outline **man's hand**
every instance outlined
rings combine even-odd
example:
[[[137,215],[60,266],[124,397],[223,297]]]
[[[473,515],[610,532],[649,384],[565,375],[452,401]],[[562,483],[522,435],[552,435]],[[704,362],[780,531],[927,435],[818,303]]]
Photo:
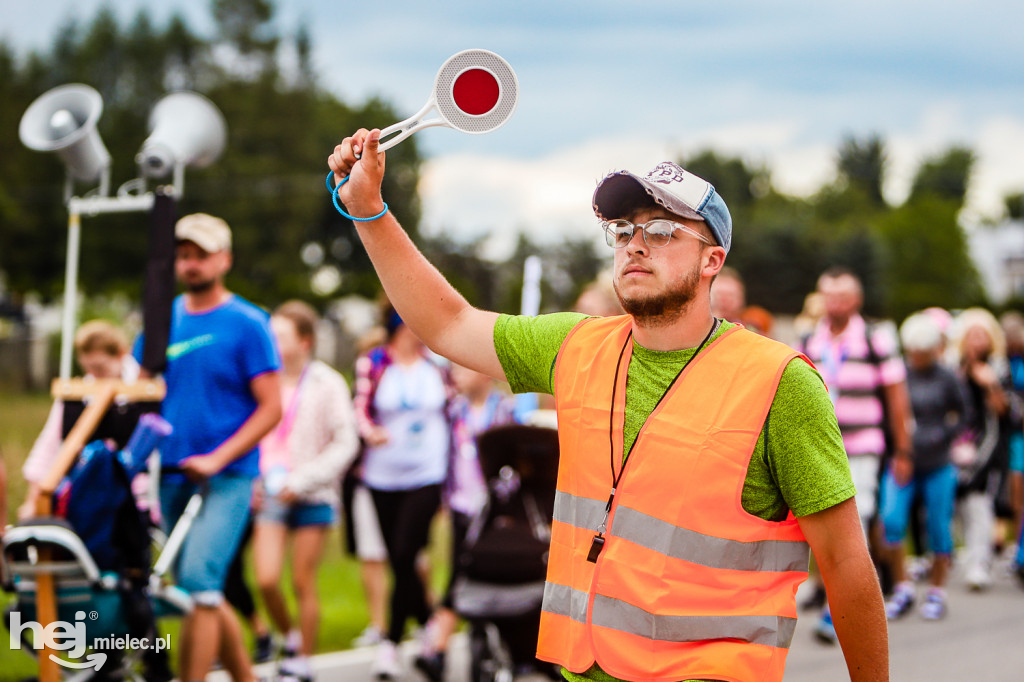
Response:
[[[285,485],[276,496],[279,502],[285,505],[290,505],[294,503],[299,499],[297,494]]]
[[[18,521],[23,521],[32,518],[36,516],[36,499],[27,499],[17,508],[16,515]]]
[[[968,369],[968,373],[977,384],[986,389],[999,386],[999,378],[995,371],[988,363],[979,361],[971,363]]]
[[[180,463],[180,467],[183,473],[191,480],[195,482],[201,482],[217,474],[223,467],[223,465],[218,457],[212,453],[203,455],[194,455],[184,459]]]
[[[356,228],[362,245],[373,264],[386,295],[411,330],[433,351],[456,363],[503,380],[505,375],[494,347],[493,333],[498,314],[473,308],[468,302],[423,255],[402,228],[393,214],[388,212],[371,221],[357,221]],[[381,214],[385,205],[380,194],[385,165],[385,155],[379,152],[380,131],[363,129],[342,141],[328,158],[328,164],[337,181],[348,178],[338,191],[338,196],[354,218],[369,218]]]
[[[379,214],[385,208],[381,193],[381,185],[385,169],[385,153],[377,151],[379,146],[380,131],[376,129],[369,131],[361,129],[351,137],[345,138],[328,159],[328,165],[334,173],[335,183],[340,182],[347,177],[349,179],[339,191],[338,196],[349,212],[358,217],[367,217]]]
[[[386,428],[380,425],[373,425],[371,429],[365,434],[364,439],[368,445],[375,447],[388,443],[389,439],[389,434]]]
[[[265,492],[262,479],[256,478],[253,483],[250,505],[251,510],[255,513],[261,510],[263,506],[265,497]]]
[[[913,476],[913,463],[909,455],[897,453],[893,458],[891,463],[893,475],[896,482],[900,487],[906,486],[911,480]]]

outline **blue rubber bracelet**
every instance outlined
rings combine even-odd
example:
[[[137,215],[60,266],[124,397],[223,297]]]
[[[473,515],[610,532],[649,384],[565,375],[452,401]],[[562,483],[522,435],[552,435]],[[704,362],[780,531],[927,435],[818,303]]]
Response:
[[[326,186],[331,193],[334,205],[337,210],[341,215],[350,220],[358,222],[366,222],[378,219],[385,215],[389,209],[388,205],[385,201],[383,210],[375,216],[362,218],[353,216],[346,212],[339,203],[338,192],[342,185],[350,178],[347,176],[340,181],[336,186],[331,187],[331,178],[334,174],[333,171],[329,171],[326,178]]]

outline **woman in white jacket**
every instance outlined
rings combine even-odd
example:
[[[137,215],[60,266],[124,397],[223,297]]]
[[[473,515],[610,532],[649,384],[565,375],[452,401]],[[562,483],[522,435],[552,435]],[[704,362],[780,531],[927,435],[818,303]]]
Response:
[[[315,649],[319,613],[316,576],[328,531],[338,518],[339,478],[357,454],[358,440],[350,391],[343,377],[323,362],[313,359],[318,318],[313,308],[299,301],[289,301],[272,314],[271,324],[283,362],[281,377],[283,416],[277,427],[261,441],[261,469],[262,489],[258,497],[254,536],[255,576],[275,629],[285,636],[279,679],[304,682],[313,680],[308,658]],[[288,535],[292,536],[292,577],[298,605],[298,628],[293,624],[280,585]]]

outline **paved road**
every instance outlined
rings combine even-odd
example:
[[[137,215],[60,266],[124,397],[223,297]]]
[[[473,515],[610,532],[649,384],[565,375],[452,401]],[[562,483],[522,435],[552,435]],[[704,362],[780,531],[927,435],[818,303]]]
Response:
[[[954,571],[949,592],[949,616],[940,622],[925,622],[914,612],[890,626],[891,669],[893,682],[938,682],[955,681],[976,682],[1021,682],[1024,678],[1024,593],[1003,565],[999,565],[993,588],[981,593],[967,592],[959,574]],[[821,645],[813,636],[814,616],[809,614],[800,618],[787,666],[786,682],[816,682],[848,679],[841,652],[837,646]],[[316,657],[317,679],[321,682],[371,680],[372,650],[357,650]],[[469,678],[464,639],[459,639],[452,650],[446,682],[466,682]],[[405,650],[408,674],[402,679],[412,682],[426,682],[411,666],[414,651],[409,643]],[[545,679],[532,675],[530,682]],[[519,678],[516,682],[527,682],[527,678]]]
[[[951,681],[978,682],[1019,682],[1024,680],[1024,591],[1009,573],[1005,562],[997,566],[993,588],[983,592],[969,592],[963,584],[962,576],[955,569],[950,581],[948,616],[939,622],[924,621],[914,612],[889,625],[891,670],[893,682],[942,682]],[[786,682],[811,682],[848,679],[839,648],[819,645],[813,636],[814,618],[807,616],[799,620],[792,651],[787,664]]]

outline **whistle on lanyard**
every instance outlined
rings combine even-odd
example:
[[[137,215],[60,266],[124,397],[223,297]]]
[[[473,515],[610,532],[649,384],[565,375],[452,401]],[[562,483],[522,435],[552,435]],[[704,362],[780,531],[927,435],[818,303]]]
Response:
[[[592,538],[592,543],[587,558],[587,562],[596,563],[597,559],[601,552],[605,543],[605,538],[599,533]]]
[[[606,528],[606,524],[614,498],[616,488],[612,488],[606,507],[604,517],[597,530],[597,533],[592,540],[591,546],[587,558],[587,562],[596,563],[596,562],[605,544],[606,540],[603,534]]]

